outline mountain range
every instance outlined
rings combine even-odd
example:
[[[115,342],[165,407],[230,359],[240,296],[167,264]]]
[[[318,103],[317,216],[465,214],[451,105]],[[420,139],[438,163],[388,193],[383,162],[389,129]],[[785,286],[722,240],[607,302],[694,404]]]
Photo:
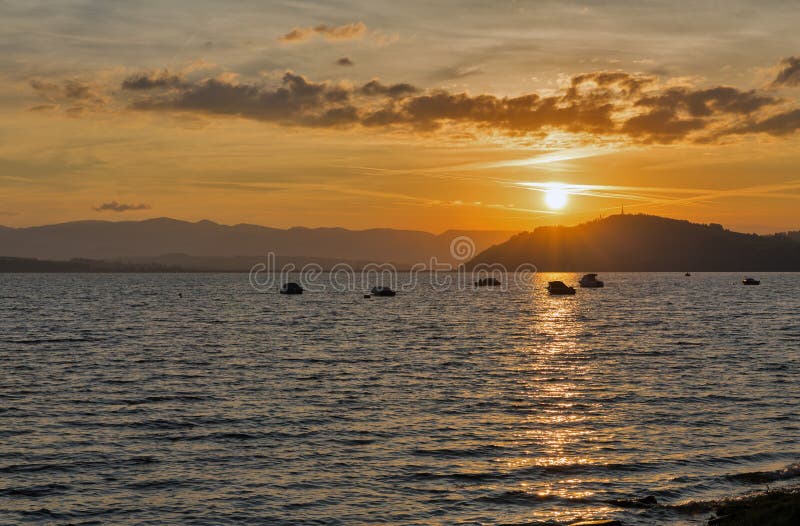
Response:
[[[264,262],[267,252],[274,252],[281,260],[322,261],[328,266],[338,262],[373,262],[409,265],[436,257],[439,261],[454,262],[450,249],[451,240],[466,235],[473,241],[475,248],[471,256],[483,249],[506,240],[514,233],[509,231],[463,231],[451,230],[437,235],[421,231],[384,229],[350,230],[339,228],[301,228],[278,229],[248,224],[228,226],[209,221],[189,222],[166,218],[139,221],[81,221],[42,226],[19,228],[0,227],[0,256],[64,261],[77,258],[199,268],[218,268],[222,270],[246,270],[255,262]]]
[[[523,264],[532,264],[542,271],[800,271],[800,232],[769,235],[746,234],[730,231],[718,224],[703,224],[642,214],[619,214],[573,226],[541,226],[530,232],[515,234],[505,231],[469,231],[451,230],[438,235],[420,231],[384,229],[354,231],[341,228],[300,228],[280,229],[244,224],[229,226],[208,221],[188,222],[165,218],[125,222],[83,221],[27,228],[0,227],[0,271],[126,272],[147,271],[248,271],[255,263],[266,263],[268,251],[275,254],[276,271],[289,262],[299,268],[308,263],[316,263],[326,270],[338,263],[348,263],[358,270],[368,263],[395,263],[401,270],[435,256],[439,262],[462,263],[451,256],[451,243],[460,236],[468,236],[474,245],[458,255],[474,256],[467,265],[501,264],[511,271]]]

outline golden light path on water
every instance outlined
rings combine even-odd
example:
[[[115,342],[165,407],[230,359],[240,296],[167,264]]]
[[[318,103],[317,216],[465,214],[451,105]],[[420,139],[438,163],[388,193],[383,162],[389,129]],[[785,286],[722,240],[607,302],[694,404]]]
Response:
[[[529,319],[530,333],[537,336],[537,343],[517,346],[513,349],[513,363],[504,364],[516,368],[516,395],[529,410],[523,414],[511,438],[512,449],[526,452],[522,456],[500,457],[494,459],[509,473],[531,473],[531,480],[519,482],[519,492],[544,503],[539,515],[562,524],[585,517],[585,510],[565,507],[558,501],[569,500],[578,503],[595,497],[595,490],[585,488],[587,480],[577,474],[581,466],[590,466],[607,462],[601,451],[601,444],[608,441],[589,420],[601,410],[598,403],[589,408],[580,400],[585,397],[586,388],[598,371],[596,365],[578,343],[582,329],[580,321],[580,303],[563,297],[551,296],[542,293],[548,281],[574,282],[574,273],[541,273],[536,277],[531,302],[537,304],[537,312]],[[543,480],[535,475],[538,471],[563,473],[562,478]],[[610,506],[595,506],[592,510],[598,515],[612,510]],[[593,455],[587,454],[587,450],[597,452]],[[595,443],[597,447],[586,446]]]

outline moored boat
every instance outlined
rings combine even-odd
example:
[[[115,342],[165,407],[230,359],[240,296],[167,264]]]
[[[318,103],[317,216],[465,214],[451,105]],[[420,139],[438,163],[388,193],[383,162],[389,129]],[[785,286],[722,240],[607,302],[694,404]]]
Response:
[[[304,289],[298,284],[293,282],[290,282],[283,284],[280,290],[280,294],[295,295],[302,294]]]
[[[487,287],[500,286],[501,282],[497,279],[493,277],[489,277],[487,278],[482,278],[474,283],[475,287]]]
[[[376,286],[371,289],[371,295],[379,297],[392,297],[396,295],[396,292],[389,287],[385,286]]]
[[[579,281],[580,286],[584,288],[599,288],[604,287],[604,282],[596,278],[598,274],[594,273],[590,273],[584,275]]]
[[[573,295],[577,292],[575,288],[567,285],[561,281],[552,281],[548,283],[547,291],[552,295]]]
[[[760,280],[757,280],[751,277],[746,277],[746,278],[742,280],[742,284],[747,285],[760,285]]]

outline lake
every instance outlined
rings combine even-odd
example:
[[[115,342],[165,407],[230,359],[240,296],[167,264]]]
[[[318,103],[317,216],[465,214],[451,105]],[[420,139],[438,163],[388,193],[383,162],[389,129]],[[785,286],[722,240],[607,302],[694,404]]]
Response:
[[[31,524],[564,524],[580,519],[616,518],[627,524],[705,524],[709,500],[791,483],[800,472],[800,274],[760,274],[761,286],[744,287],[739,274],[605,273],[605,289],[579,289],[574,297],[549,297],[543,287],[553,278],[577,285],[576,274],[536,274],[529,288],[438,290],[422,285],[391,298],[365,299],[360,291],[307,293],[299,297],[255,292],[243,274],[1,274],[0,288],[0,523]]]

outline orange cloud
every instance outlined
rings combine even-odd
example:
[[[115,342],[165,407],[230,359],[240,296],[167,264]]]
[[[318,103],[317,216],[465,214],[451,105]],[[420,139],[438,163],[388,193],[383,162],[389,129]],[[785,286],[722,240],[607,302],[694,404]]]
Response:
[[[361,39],[366,34],[367,28],[365,24],[361,21],[339,26],[333,26],[322,24],[312,27],[297,27],[279,38],[278,40],[283,43],[297,43],[309,40],[319,35],[329,41],[335,41]]]

